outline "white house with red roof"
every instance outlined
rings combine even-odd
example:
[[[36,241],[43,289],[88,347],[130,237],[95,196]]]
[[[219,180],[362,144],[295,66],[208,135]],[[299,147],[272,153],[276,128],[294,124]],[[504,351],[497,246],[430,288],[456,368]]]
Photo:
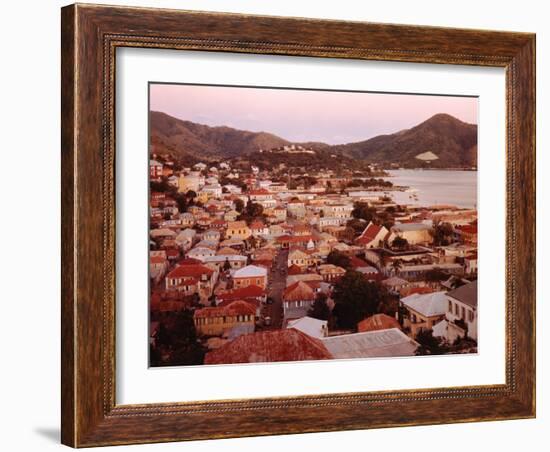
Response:
[[[390,234],[387,228],[381,225],[376,225],[371,221],[364,230],[361,234],[356,240],[356,244],[360,245],[366,249],[377,248],[382,246],[384,242]]]
[[[175,268],[166,275],[165,280],[166,290],[183,292],[187,295],[198,294],[202,302],[206,302],[212,294],[214,286],[218,276],[218,272],[202,264],[191,264],[187,265],[180,265]]]
[[[252,265],[249,265],[238,270],[233,273],[233,283],[235,288],[243,288],[251,285],[255,285],[265,289],[267,285],[267,269],[264,267]]]
[[[252,222],[249,227],[253,236],[256,237],[269,235],[269,228],[261,221],[257,220]]]
[[[249,192],[249,197],[252,202],[259,202],[273,199],[273,195],[271,192],[264,188],[258,188],[260,189],[253,190]]]

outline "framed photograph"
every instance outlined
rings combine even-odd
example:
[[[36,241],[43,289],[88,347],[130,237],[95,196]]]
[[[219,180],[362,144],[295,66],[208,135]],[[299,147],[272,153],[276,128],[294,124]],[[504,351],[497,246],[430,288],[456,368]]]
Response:
[[[535,38],[534,34],[86,5],[62,8],[62,443],[78,447],[523,418],[535,417]]]

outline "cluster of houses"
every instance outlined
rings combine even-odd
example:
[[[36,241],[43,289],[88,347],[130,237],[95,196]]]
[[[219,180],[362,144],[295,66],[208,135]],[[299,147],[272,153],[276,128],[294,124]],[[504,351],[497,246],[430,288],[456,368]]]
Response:
[[[154,155],[150,165],[150,181],[166,183],[167,190],[150,190],[150,274],[151,344],[155,346],[159,325],[178,312],[191,312],[197,338],[206,349],[204,363],[212,364],[390,356],[411,356],[418,353],[420,333],[429,332],[442,343],[455,344],[467,337],[469,346],[461,352],[471,352],[477,339],[477,210],[444,205],[430,206],[396,205],[386,187],[328,190],[329,173],[308,175],[317,178],[317,184],[290,189],[286,181],[272,180],[269,173],[252,166],[247,171],[232,169],[230,161],[215,166],[199,163],[190,168],[175,169],[175,163]],[[398,302],[394,313],[377,313],[363,319],[351,330],[338,330],[330,320],[316,318],[311,309],[321,294],[330,311],[334,308],[333,292],[335,285],[349,271],[359,272],[366,281],[375,282]],[[350,235],[350,225],[357,203],[367,205],[375,211],[390,214],[390,222],[362,220],[360,231]],[[441,224],[448,225],[445,243],[436,243],[434,229]],[[261,214],[251,218],[245,211],[252,204],[261,206]],[[177,197],[191,195],[182,212]],[[345,256],[346,266],[332,260],[333,255]]]

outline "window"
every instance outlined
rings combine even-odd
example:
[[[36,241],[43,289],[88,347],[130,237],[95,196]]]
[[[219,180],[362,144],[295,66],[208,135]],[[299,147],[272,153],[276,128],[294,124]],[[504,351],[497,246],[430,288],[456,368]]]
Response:
[[[461,317],[464,321],[466,318],[466,312],[464,307],[462,307],[462,313]]]
[[[473,310],[469,310],[468,313],[468,318],[469,322],[473,322],[474,320],[474,312]]]
[[[448,310],[451,314],[453,310],[453,305],[452,301],[449,300],[448,303]]]

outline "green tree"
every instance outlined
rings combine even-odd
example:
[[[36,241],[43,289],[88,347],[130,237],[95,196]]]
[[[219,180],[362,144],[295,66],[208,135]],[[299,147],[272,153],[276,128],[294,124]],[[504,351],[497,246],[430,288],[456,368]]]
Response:
[[[359,219],[355,218],[353,218],[347,222],[346,227],[350,228],[352,229],[354,234],[354,238],[358,237],[363,231],[364,230],[366,225],[364,220]]]
[[[368,203],[362,202],[356,202],[352,211],[352,216],[357,219],[362,219],[368,222],[372,221],[376,219],[376,209],[368,205]]]
[[[346,269],[350,268],[351,264],[350,257],[345,254],[339,251],[335,250],[332,250],[327,257],[327,263],[330,264],[338,266],[343,268]]]
[[[408,243],[407,239],[403,238],[399,236],[396,236],[392,242],[392,247],[402,250],[406,249],[408,247]]]
[[[170,358],[166,365],[194,365],[203,363],[205,352],[204,348],[197,342],[197,335],[193,319],[193,312],[189,310],[185,310],[173,314],[173,316],[168,327],[168,333],[170,336],[171,345],[170,350]]]
[[[433,282],[437,282],[445,280],[449,277],[449,276],[440,269],[436,267],[431,270],[430,270],[425,273],[425,277],[426,281]]]
[[[403,265],[401,260],[399,259],[394,259],[391,264],[391,268],[394,270],[395,274],[398,274],[401,269]]]
[[[321,320],[328,320],[330,316],[331,312],[329,307],[327,303],[327,295],[322,292],[317,294],[315,301],[309,310],[307,316]]]
[[[416,351],[416,355],[438,355],[446,353],[446,348],[441,340],[433,336],[432,330],[424,329],[417,333],[415,339],[417,343],[418,341],[419,347]]]
[[[335,304],[333,311],[333,315],[337,318],[337,323],[340,328],[355,329],[358,322],[364,318],[372,315],[376,313],[378,307],[385,297],[385,293],[378,283],[368,281],[362,273],[354,271],[347,271],[345,275],[334,285],[333,297]]]
[[[234,202],[235,206],[235,210],[240,213],[242,213],[244,209],[245,205],[243,200],[239,198],[237,198]]]
[[[249,224],[256,219],[260,219],[265,220],[263,213],[263,205],[249,201],[243,211],[238,218],[240,220],[245,221]]]
[[[182,213],[186,212],[189,205],[188,199],[185,194],[181,193],[177,193],[174,197],[178,207],[180,213]]]
[[[449,223],[442,222],[438,221],[434,221],[433,226],[430,232],[433,238],[433,244],[436,246],[444,246],[449,245],[452,241],[454,234],[454,230],[453,226]]]
[[[246,206],[245,212],[249,217],[254,218],[259,217],[263,215],[263,206],[260,204],[249,201]]]
[[[163,177],[160,181],[150,181],[150,188],[151,192],[169,192],[173,189],[172,188],[168,183],[167,178]]]

